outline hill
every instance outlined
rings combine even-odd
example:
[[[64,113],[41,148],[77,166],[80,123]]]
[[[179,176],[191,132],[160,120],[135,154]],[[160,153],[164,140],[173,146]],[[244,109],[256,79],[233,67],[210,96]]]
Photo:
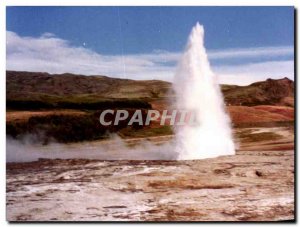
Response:
[[[137,81],[133,80],[112,78],[104,76],[92,76],[76,75],[67,73],[63,74],[54,74],[30,72],[25,72],[7,71],[6,78],[7,99],[11,100],[13,99],[40,100],[63,99],[61,98],[84,100],[88,101],[94,99],[115,99],[124,98],[129,99],[144,98],[146,97],[151,98],[164,97],[168,92],[171,85],[170,83],[156,80]]]
[[[274,79],[267,79],[266,81],[256,82],[246,86],[222,85],[222,91],[224,95],[226,103],[233,105],[253,106],[256,105],[279,105],[294,106],[294,82],[286,77],[285,78],[276,80]]]
[[[76,75],[67,73],[63,74],[53,74],[34,72],[28,72],[6,71],[6,93],[8,101],[15,100],[36,100],[50,102],[62,101],[83,102],[90,102],[102,100],[121,99],[145,99],[149,100],[162,99],[173,96],[172,89],[172,84],[168,82],[156,80],[135,80],[111,78],[104,76],[92,76]],[[227,105],[240,105],[244,106],[265,105],[275,105],[294,106],[294,82],[287,78],[277,80],[271,79],[264,81],[254,83],[247,86],[227,85],[222,85],[221,87]]]
[[[104,128],[98,122],[99,114],[103,109],[120,108],[132,111],[136,109],[155,109],[160,111],[173,108],[170,104],[170,99],[174,98],[172,91],[172,84],[167,82],[155,80],[141,81],[111,78],[104,76],[88,76],[68,74],[53,75],[46,73],[39,73],[7,71],[6,79],[7,109],[6,134],[14,138],[21,138],[25,135],[34,135],[40,141],[46,143],[52,138],[59,142],[69,142],[107,138],[107,132],[118,132],[119,136],[129,138],[168,135],[172,134],[172,129],[167,125],[161,126],[155,121],[148,127],[127,127],[124,123],[118,127]],[[294,120],[294,82],[286,78],[276,80],[269,79],[265,81],[253,83],[247,86],[225,85],[221,86],[225,99],[227,110],[235,127],[250,127],[292,125]]]

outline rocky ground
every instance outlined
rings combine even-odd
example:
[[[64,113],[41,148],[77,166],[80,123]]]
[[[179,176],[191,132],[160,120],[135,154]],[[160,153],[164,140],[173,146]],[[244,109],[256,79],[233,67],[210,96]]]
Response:
[[[42,159],[38,161],[23,163],[7,163],[7,220],[12,221],[269,221],[294,220],[294,153],[293,132],[288,128],[254,129],[237,129],[235,134],[240,134],[241,139],[240,146],[235,156],[225,156],[211,159],[188,161],[146,161],[142,160],[130,161],[107,161],[76,159]],[[270,137],[271,133],[275,133],[281,137]],[[243,134],[252,135],[252,137],[243,137]],[[262,138],[258,140],[255,134]]]

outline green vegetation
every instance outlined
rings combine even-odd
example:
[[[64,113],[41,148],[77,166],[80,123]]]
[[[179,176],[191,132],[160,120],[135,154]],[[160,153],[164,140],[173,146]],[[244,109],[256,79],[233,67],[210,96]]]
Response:
[[[76,142],[88,140],[93,140],[107,138],[109,133],[115,133],[127,127],[129,121],[134,112],[134,109],[129,109],[129,119],[122,121],[117,125],[104,126],[99,123],[99,118],[101,111],[79,115],[65,115],[61,114],[57,115],[35,116],[30,117],[27,121],[22,121],[16,122],[12,121],[6,123],[6,134],[16,139],[20,139],[26,135],[34,135],[37,141],[46,144],[51,140],[54,140],[58,142]],[[129,127],[133,130],[139,130],[142,126],[135,124]],[[105,120],[107,121],[111,120],[113,121],[115,117],[114,115],[107,115]],[[142,110],[143,119],[146,119],[146,110]]]
[[[51,109],[65,109],[88,110],[99,110],[103,109],[124,108],[137,108],[150,109],[151,105],[147,102],[142,100],[134,99],[120,99],[116,100],[106,100],[87,102],[61,101],[55,102],[51,102],[36,100],[7,100],[6,105],[7,109],[12,110],[30,110]]]
[[[78,141],[100,139],[105,137],[107,129],[99,124],[96,120],[92,115],[79,115],[75,116],[67,115],[48,115],[50,116],[34,117],[30,117],[27,122],[7,122],[7,129],[6,133],[14,138],[22,138],[23,136],[28,134],[36,136],[37,141],[46,144],[51,140],[55,140],[59,142],[74,142]]]
[[[267,141],[281,139],[282,137],[282,136],[272,132],[267,132],[253,133],[253,130],[249,129],[242,132],[237,135],[241,142],[256,142]]]

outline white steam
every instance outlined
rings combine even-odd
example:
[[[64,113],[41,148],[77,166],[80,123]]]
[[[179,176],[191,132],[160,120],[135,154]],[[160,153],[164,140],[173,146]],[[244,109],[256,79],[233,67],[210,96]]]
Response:
[[[155,144],[146,140],[141,140],[139,143],[135,142],[130,145],[122,139],[116,135],[114,135],[107,141],[97,141],[74,143],[65,144],[53,142],[47,145],[44,145],[32,142],[30,134],[21,140],[17,140],[9,138],[6,139],[6,162],[27,162],[36,161],[41,158],[48,159],[83,159],[106,160],[174,160],[177,158],[173,148],[174,148],[172,141],[166,141],[162,144]]]
[[[231,155],[235,154],[235,149],[231,133],[230,120],[224,109],[224,104],[222,94],[216,76],[211,70],[204,45],[204,29],[198,22],[192,30],[188,40],[188,44],[180,62],[178,71],[175,76],[174,89],[177,96],[177,108],[187,110],[195,113],[195,117],[198,124],[194,126],[187,125],[181,126],[176,128],[176,150],[179,155],[178,159],[196,159],[211,158],[223,155]]]

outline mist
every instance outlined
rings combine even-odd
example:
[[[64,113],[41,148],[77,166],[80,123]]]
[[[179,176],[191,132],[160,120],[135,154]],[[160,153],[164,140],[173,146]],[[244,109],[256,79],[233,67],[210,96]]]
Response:
[[[6,162],[27,162],[36,161],[39,159],[84,159],[107,160],[177,160],[177,155],[174,151],[174,145],[173,141],[165,142],[164,144],[158,145],[148,141],[144,140],[133,146],[128,146],[124,140],[115,134],[113,134],[109,140],[103,141],[96,141],[65,144],[52,142],[47,145],[43,145],[40,143],[32,143],[31,136],[29,135],[20,140],[18,140],[7,137],[6,142]]]
[[[183,126],[175,127],[176,137],[176,152],[179,154],[178,159],[182,160],[189,159],[196,159],[211,158],[223,155],[231,155],[235,154],[235,150],[231,132],[231,125],[229,116],[225,111],[224,101],[216,75],[212,72],[204,45],[204,28],[198,22],[193,28],[190,34],[186,48],[179,65],[173,84],[177,99],[177,109],[183,109],[194,112],[197,124],[192,126],[187,124]]]

